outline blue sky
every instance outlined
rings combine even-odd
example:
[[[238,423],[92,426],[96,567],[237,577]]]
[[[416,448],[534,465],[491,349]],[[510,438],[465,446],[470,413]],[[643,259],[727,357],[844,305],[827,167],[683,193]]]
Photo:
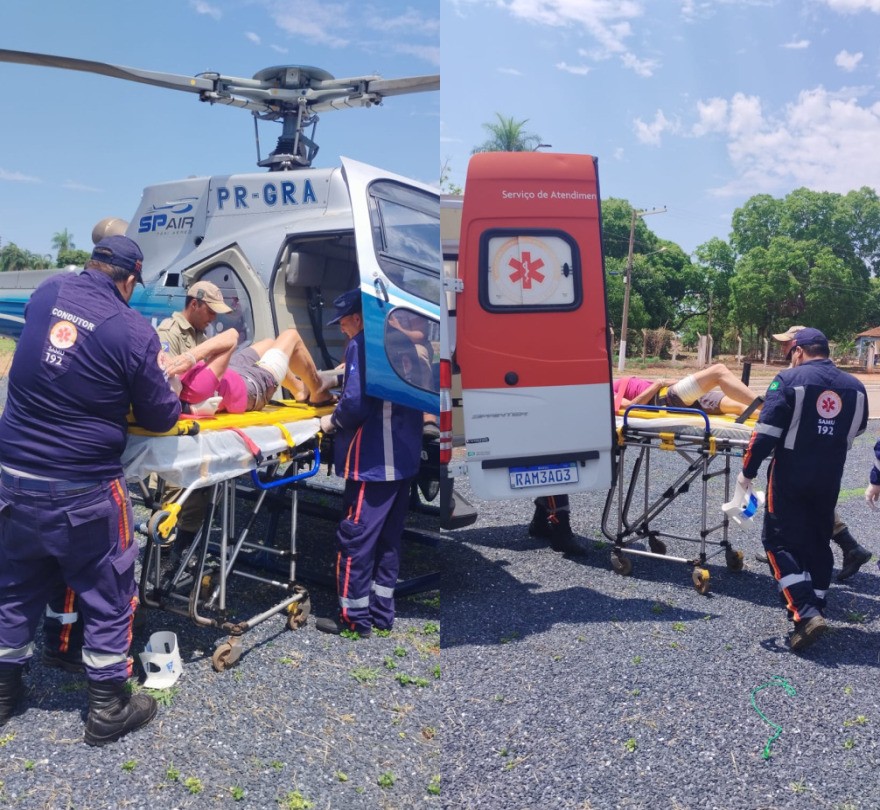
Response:
[[[668,212],[644,218],[646,226],[690,252],[713,236],[728,239],[732,212],[757,192],[780,197],[799,187],[842,193],[866,185],[880,190],[880,0],[492,0],[441,0],[441,161],[448,162],[452,181],[463,185],[469,152],[488,137],[481,125],[500,113],[520,120],[555,151],[588,153],[598,156],[602,197],[622,197],[641,210],[666,207]]]
[[[145,185],[192,176],[257,171],[253,118],[247,110],[202,103],[192,94],[78,72],[0,63],[3,114],[0,126],[0,239],[37,253],[52,253],[52,235],[67,228],[79,249],[90,249],[92,225],[107,215],[131,219]],[[436,1],[321,2],[314,0],[155,0],[147,4],[112,0],[4,0],[0,5],[0,48],[47,53],[188,76],[207,70],[247,78],[266,67],[289,64],[318,66],[338,77],[378,73],[385,78],[438,73],[440,52],[439,7]],[[438,182],[439,92],[389,98],[380,108],[323,113],[316,132],[321,148],[315,166],[337,166],[340,154],[427,182]],[[267,122],[259,125],[263,158],[274,148],[281,126]]]

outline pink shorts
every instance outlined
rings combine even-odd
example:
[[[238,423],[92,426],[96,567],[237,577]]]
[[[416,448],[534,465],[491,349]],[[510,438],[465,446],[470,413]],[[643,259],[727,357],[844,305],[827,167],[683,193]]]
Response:
[[[247,408],[247,390],[245,382],[239,374],[232,369],[228,369],[220,381],[210,368],[201,361],[181,377],[182,389],[180,395],[180,401],[187,403],[197,403],[215,395],[222,396],[222,402],[217,410],[232,413],[244,413]]]

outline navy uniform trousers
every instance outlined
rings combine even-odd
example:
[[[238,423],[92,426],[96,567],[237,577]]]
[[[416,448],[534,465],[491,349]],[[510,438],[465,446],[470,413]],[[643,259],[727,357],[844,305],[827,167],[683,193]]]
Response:
[[[133,571],[139,548],[134,540],[132,511],[124,478],[89,485],[76,482],[40,482],[3,473],[0,477],[0,664],[22,665],[32,656],[37,626],[47,604],[68,588],[77,593],[79,610],[84,621],[83,659],[89,680],[115,682],[126,680],[131,674],[130,648],[134,610],[137,604],[137,587]]]
[[[342,619],[355,631],[369,631],[372,625],[379,629],[391,629],[394,618],[394,590],[399,574],[402,533],[407,515],[412,478],[393,481],[362,481],[346,480],[343,498],[343,517],[337,529],[337,587]]]
[[[770,483],[763,542],[782,599],[793,621],[799,621],[823,614],[832,577],[834,561],[830,538],[833,530],[837,491],[833,486],[815,487],[805,491],[796,485],[781,486],[774,472],[775,460],[770,467]]]

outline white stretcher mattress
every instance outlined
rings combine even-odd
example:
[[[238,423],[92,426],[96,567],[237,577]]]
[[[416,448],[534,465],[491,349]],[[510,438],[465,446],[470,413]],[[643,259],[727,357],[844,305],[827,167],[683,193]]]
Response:
[[[705,435],[706,423],[703,417],[691,414],[681,414],[663,411],[663,415],[647,416],[646,411],[642,411],[640,416],[635,414],[639,412],[634,409],[625,417],[616,415],[616,427],[621,428],[625,423],[628,427],[653,433],[670,432],[676,435],[701,436]],[[710,432],[716,438],[748,441],[756,423],[752,418],[745,423],[736,423],[730,416],[708,416]]]
[[[142,480],[154,473],[172,485],[185,488],[195,484],[206,486],[230,479],[257,468],[255,458],[241,436],[231,430],[204,430],[193,436],[150,436],[130,434],[122,459],[125,475],[128,480]],[[278,425],[271,424],[239,428],[262,452],[264,457],[271,457],[289,448],[288,440]],[[321,429],[318,417],[280,423],[298,446],[315,436]]]

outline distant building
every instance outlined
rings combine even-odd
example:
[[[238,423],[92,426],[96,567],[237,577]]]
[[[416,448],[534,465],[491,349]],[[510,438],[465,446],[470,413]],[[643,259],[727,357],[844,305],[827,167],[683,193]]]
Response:
[[[875,366],[880,362],[880,333],[880,327],[875,327],[858,334],[856,337],[855,343],[857,355],[860,363],[867,365],[870,358]]]

